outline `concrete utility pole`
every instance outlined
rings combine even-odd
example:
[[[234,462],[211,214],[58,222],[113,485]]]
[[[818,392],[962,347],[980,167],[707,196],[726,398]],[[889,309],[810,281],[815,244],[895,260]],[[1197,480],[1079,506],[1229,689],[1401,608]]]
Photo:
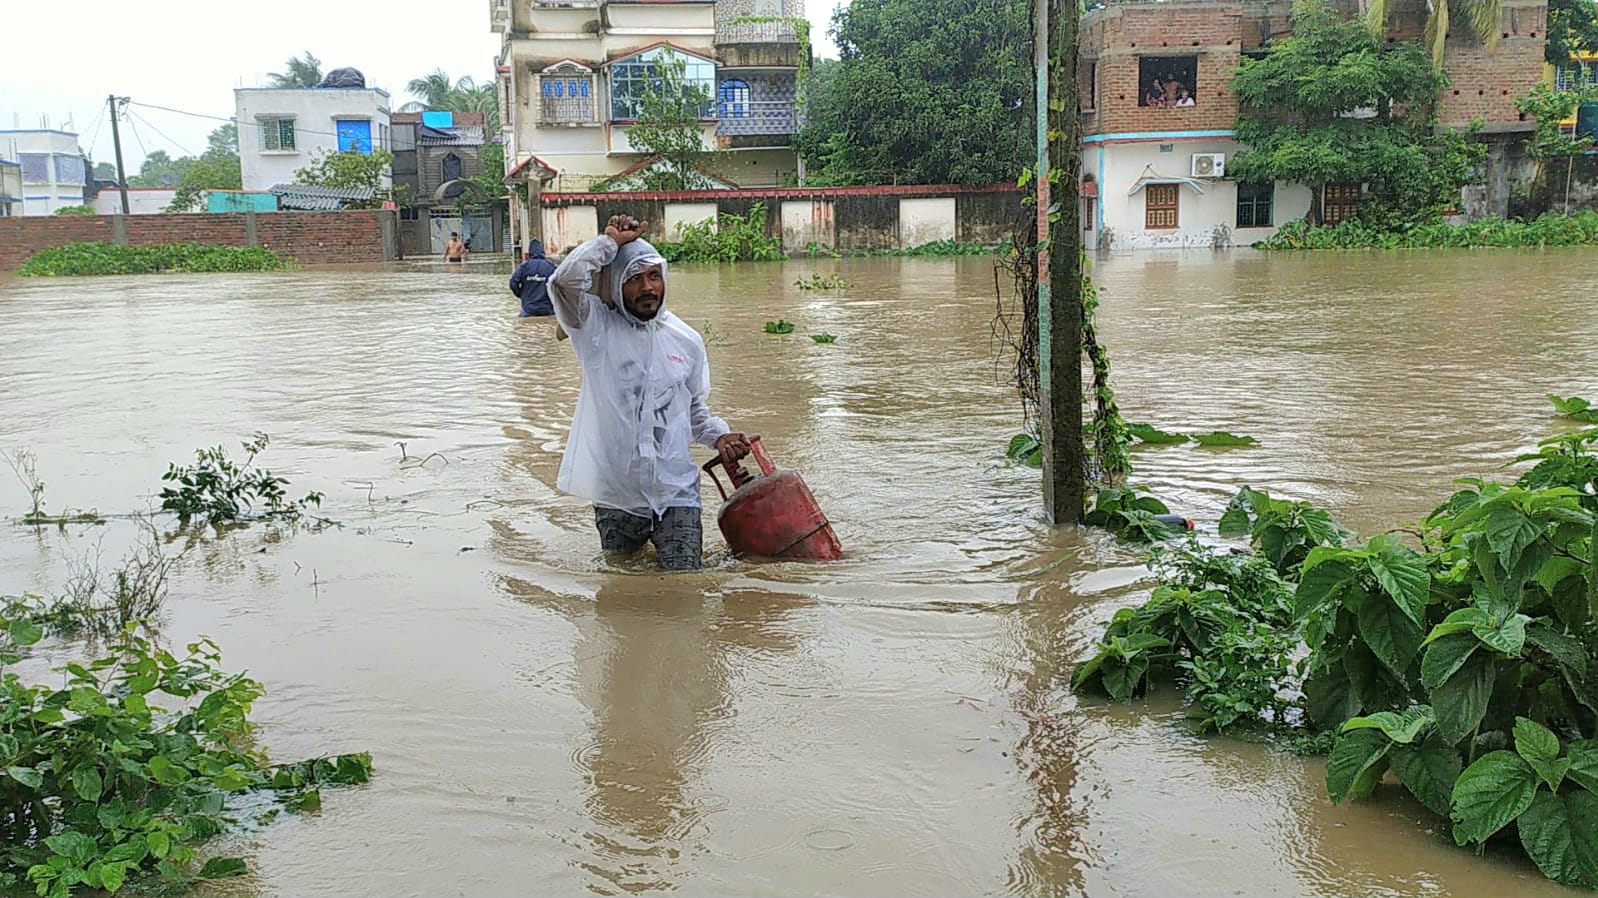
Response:
[[[1083,435],[1082,323],[1080,199],[1080,144],[1077,85],[1079,0],[1035,0],[1034,60],[1037,82],[1038,309],[1043,491],[1046,512],[1052,524],[1078,523],[1085,514],[1086,465]],[[1051,203],[1051,189],[1059,197]]]
[[[118,125],[117,97],[110,95],[108,101],[114,148],[122,215],[130,215],[130,209],[127,184]]]

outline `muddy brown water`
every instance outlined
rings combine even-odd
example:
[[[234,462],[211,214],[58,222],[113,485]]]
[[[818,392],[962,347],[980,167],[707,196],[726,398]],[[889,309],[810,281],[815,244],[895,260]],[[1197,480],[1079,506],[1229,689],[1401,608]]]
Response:
[[[313,534],[259,527],[190,541],[165,615],[168,639],[208,633],[269,688],[257,707],[261,739],[277,758],[370,749],[378,771],[371,786],[327,795],[322,812],[231,840],[255,871],[224,891],[249,895],[784,894],[1479,896],[1564,894],[1518,858],[1457,851],[1441,826],[1393,790],[1371,803],[1333,808],[1324,796],[1321,765],[1237,741],[1186,736],[1173,695],[1118,708],[1070,696],[1063,681],[1113,610],[1144,595],[1137,555],[1096,534],[1050,531],[1039,518],[1036,473],[998,463],[1019,412],[990,355],[991,261],[833,260],[673,271],[668,305],[710,335],[715,407],[807,477],[850,554],[837,566],[730,563],[711,524],[705,573],[671,578],[600,563],[589,509],[552,488],[578,384],[577,366],[546,320],[516,320],[502,267],[480,264],[242,275],[0,282],[0,446],[35,449],[50,504],[128,513],[150,506],[167,462],[262,429],[274,437],[264,462],[302,490],[319,489],[342,528]],[[1246,252],[1119,256],[1098,265],[1103,325],[1128,417],[1178,429],[1224,428],[1258,437],[1255,450],[1139,450],[1137,478],[1208,523],[1245,482],[1324,504],[1367,534],[1429,510],[1461,475],[1488,475],[1556,427],[1542,394],[1598,393],[1598,305],[1586,253],[1496,251],[1267,257]],[[95,548],[114,559],[134,535],[128,521],[97,528],[0,530],[0,592],[55,589],[69,557]],[[795,279],[838,271],[854,286],[842,291],[799,291]],[[760,324],[779,315],[800,325],[792,338],[766,337]],[[20,515],[26,497],[6,479],[0,515]]]

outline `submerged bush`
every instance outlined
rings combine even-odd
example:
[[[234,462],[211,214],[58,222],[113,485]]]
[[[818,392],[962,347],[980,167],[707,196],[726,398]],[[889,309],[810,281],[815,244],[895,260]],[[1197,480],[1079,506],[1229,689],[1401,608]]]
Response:
[[[279,270],[292,267],[292,263],[269,250],[258,247],[238,247],[191,243],[144,246],[122,246],[110,243],[78,243],[42,250],[29,257],[18,271],[21,276],[71,276],[141,274],[164,272],[235,272]]]
[[[678,225],[678,242],[661,242],[656,247],[669,262],[720,263],[747,261],[779,261],[785,259],[780,239],[768,236],[765,229],[766,213],[764,203],[755,203],[745,217],[722,212],[717,219]]]
[[[1312,227],[1300,219],[1285,224],[1271,237],[1255,245],[1263,249],[1368,249],[1468,247],[1532,247],[1589,245],[1598,244],[1598,212],[1583,211],[1572,215],[1545,214],[1531,221],[1509,220],[1492,218],[1456,225],[1438,221],[1399,231],[1379,229],[1357,219],[1345,220],[1332,227]]]
[[[1569,885],[1598,888],[1598,500],[1598,427],[1550,438],[1519,460],[1537,463],[1511,485],[1472,480],[1425,518],[1410,545],[1389,533],[1359,544],[1323,510],[1244,488],[1222,519],[1221,533],[1249,537],[1251,549],[1239,562],[1194,546],[1154,563],[1160,584],[1142,607],[1117,612],[1096,654],[1078,669],[1072,685],[1124,700],[1163,677],[1184,681],[1195,718],[1218,729],[1319,732],[1335,739],[1326,772],[1332,800],[1370,796],[1389,772],[1426,807],[1451,821],[1456,844],[1482,844],[1513,827],[1523,849],[1548,877]]]

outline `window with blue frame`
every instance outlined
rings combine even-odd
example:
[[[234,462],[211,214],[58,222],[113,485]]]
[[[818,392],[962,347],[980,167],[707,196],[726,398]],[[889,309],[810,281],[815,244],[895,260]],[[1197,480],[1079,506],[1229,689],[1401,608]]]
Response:
[[[336,120],[336,127],[339,152],[357,152],[369,156],[372,151],[371,121],[364,120]]]
[[[594,94],[593,76],[589,70],[569,62],[563,62],[543,71],[540,75],[540,92],[542,100],[541,121],[545,123],[568,124],[593,123],[597,121],[592,98]]]
[[[661,88],[663,66],[674,58],[683,64],[682,81],[686,95],[697,95],[705,98],[700,114],[702,118],[713,118],[715,114],[715,64],[710,61],[665,47],[659,47],[617,61],[610,66],[612,120],[630,121],[638,119],[642,113],[644,97]]]
[[[720,118],[725,119],[746,117],[750,115],[750,88],[746,81],[731,79],[721,83],[719,94]]]

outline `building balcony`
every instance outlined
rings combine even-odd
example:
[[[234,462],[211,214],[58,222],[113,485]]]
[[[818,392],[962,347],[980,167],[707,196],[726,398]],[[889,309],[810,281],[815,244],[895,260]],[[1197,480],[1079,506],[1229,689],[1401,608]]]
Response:
[[[598,124],[597,108],[593,97],[541,97],[540,116],[538,122],[540,126],[593,126]]]
[[[766,102],[737,103],[737,109],[724,109],[722,117],[718,121],[716,134],[720,137],[777,136],[790,136],[798,131],[798,119],[793,103],[776,101]]]
[[[491,29],[493,33],[504,33],[510,25],[510,0],[489,0],[491,17]]]
[[[732,21],[717,23],[716,44],[751,43],[797,43],[797,32],[794,22],[788,19],[765,21]]]

